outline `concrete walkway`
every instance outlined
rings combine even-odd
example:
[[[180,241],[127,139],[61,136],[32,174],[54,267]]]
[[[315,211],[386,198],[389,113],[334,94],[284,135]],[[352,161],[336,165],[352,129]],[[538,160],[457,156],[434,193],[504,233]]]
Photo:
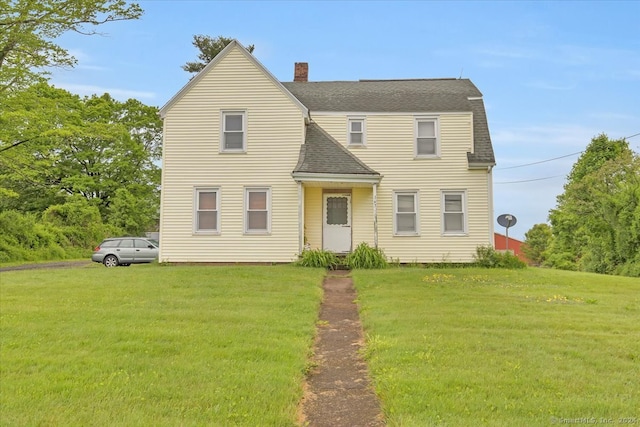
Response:
[[[307,379],[305,396],[301,409],[301,422],[302,426],[321,427],[329,427],[384,426],[383,418],[377,398],[369,382],[366,364],[357,352],[364,344],[362,328],[355,302],[356,293],[351,279],[346,271],[335,271],[328,274],[323,283],[324,295],[319,318],[317,339],[314,350],[314,362],[316,366]]]

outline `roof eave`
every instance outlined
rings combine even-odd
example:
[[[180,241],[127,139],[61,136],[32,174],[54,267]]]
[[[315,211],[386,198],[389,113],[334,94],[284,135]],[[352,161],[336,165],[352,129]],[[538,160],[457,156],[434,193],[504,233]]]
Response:
[[[494,168],[493,167],[497,164],[494,162],[470,161],[468,164],[468,169],[473,170],[482,170]]]
[[[291,174],[295,181],[300,182],[345,182],[352,183],[377,184],[382,180],[382,175],[378,174],[341,174],[323,173],[301,172],[293,172]]]

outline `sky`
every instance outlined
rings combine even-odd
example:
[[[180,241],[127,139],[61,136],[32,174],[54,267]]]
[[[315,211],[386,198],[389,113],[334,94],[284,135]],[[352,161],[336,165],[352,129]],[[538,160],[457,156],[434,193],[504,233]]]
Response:
[[[471,79],[483,94],[497,164],[494,170],[494,217],[508,212],[517,218],[517,224],[509,229],[509,236],[521,239],[534,224],[547,222],[549,210],[553,209],[572,166],[594,136],[604,133],[614,139],[626,137],[632,150],[640,151],[640,1],[565,1],[561,2],[487,1],[279,1],[223,1],[158,0],[138,2],[146,13],[139,20],[108,23],[96,28],[100,35],[86,36],[68,32],[56,41],[78,59],[76,68],[52,71],[51,84],[81,95],[109,93],[117,99],[135,98],[148,105],[163,106],[191,77],[180,66],[196,59],[198,51],[191,43],[195,34],[236,38],[244,45],[255,45],[254,56],[281,81],[292,81],[295,62],[308,62],[310,81],[460,77]],[[506,232],[495,222],[496,232]]]

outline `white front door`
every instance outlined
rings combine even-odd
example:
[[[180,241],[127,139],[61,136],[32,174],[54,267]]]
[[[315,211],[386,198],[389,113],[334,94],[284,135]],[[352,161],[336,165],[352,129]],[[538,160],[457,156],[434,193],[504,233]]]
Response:
[[[323,197],[323,249],[332,251],[338,253],[346,253],[351,251],[351,195],[347,193],[326,193]]]

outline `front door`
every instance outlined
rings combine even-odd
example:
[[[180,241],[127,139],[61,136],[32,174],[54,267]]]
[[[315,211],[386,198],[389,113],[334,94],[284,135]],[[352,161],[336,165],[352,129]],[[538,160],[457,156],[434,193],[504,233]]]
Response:
[[[323,199],[323,249],[332,251],[338,253],[346,253],[351,251],[351,195],[347,193],[325,193]]]

